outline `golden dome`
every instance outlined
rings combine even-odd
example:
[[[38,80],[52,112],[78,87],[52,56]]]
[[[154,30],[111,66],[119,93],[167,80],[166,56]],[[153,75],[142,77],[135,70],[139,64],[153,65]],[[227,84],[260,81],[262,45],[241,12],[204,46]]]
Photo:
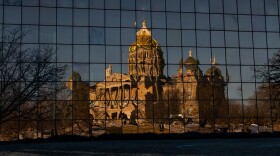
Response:
[[[129,52],[133,52],[136,51],[137,48],[140,48],[157,50],[161,51],[161,50],[158,43],[155,39],[153,39],[151,35],[151,31],[148,29],[147,28],[146,22],[147,21],[143,20],[142,25],[142,27],[136,34],[137,37],[135,42],[130,46],[129,51]]]

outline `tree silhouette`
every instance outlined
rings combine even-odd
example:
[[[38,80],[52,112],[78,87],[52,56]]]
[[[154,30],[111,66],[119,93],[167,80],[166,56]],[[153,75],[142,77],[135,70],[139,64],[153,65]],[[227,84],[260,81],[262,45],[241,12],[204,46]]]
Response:
[[[271,112],[270,112],[273,119],[273,121],[277,121],[280,116],[280,102],[279,104],[280,96],[280,51],[277,51],[271,59],[269,59],[269,63],[268,66],[263,66],[256,68],[256,77],[264,82],[258,89],[257,94],[258,92],[258,97],[262,97],[264,99],[269,99],[269,101],[268,105],[270,105]]]
[[[55,99],[56,94],[60,89],[55,83],[63,78],[67,68],[66,66],[58,66],[55,62],[55,56],[54,49],[48,46],[37,48],[32,48],[22,49],[21,42],[28,32],[23,32],[19,29],[12,29],[5,27],[0,46],[0,93],[1,97],[0,104],[0,125],[7,122],[29,114],[38,107],[38,103],[33,101],[46,101]]]

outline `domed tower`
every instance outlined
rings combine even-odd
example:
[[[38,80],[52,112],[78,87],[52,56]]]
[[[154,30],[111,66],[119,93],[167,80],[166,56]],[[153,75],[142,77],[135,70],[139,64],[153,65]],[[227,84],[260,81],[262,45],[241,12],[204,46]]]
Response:
[[[202,72],[198,65],[199,65],[199,60],[196,59],[192,57],[192,49],[189,50],[189,55],[187,59],[186,59],[184,63],[185,64],[186,72],[187,77],[188,75],[191,76],[196,76],[197,78],[201,76],[202,76]]]
[[[189,119],[187,120],[198,123],[199,121],[199,107],[198,88],[199,82],[202,77],[202,72],[199,67],[199,61],[192,56],[192,51],[190,48],[188,57],[184,62],[185,70],[185,74],[177,80],[176,86],[180,91],[182,96],[181,97],[181,111],[180,113],[185,115],[186,116],[184,117]],[[182,64],[181,66],[180,64],[179,70],[183,70]],[[177,74],[180,75],[180,72]]]
[[[205,77],[206,79],[204,88],[207,88],[207,91],[205,91],[204,95],[208,95],[205,97],[201,97],[205,102],[209,102],[204,104],[204,105],[209,108],[203,108],[209,112],[203,112],[209,115],[205,115],[208,116],[210,124],[212,122],[213,125],[214,121],[214,117],[221,116],[227,116],[227,108],[228,106],[226,102],[225,95],[225,89],[226,83],[223,76],[221,71],[217,66],[216,62],[216,58],[214,56],[211,67],[206,70]],[[201,117],[204,118],[204,116],[202,113]]]
[[[216,59],[214,56],[213,60],[211,67],[207,69],[205,75],[208,79],[210,82],[215,83],[222,83],[224,82],[224,78],[221,71],[216,65]]]
[[[129,51],[129,56],[128,60],[129,64],[129,74],[135,76],[145,76],[158,77],[162,75],[163,75],[164,61],[163,57],[163,53],[158,43],[155,39],[152,38],[151,31],[147,29],[146,21],[144,19],[142,23],[142,27],[136,34],[136,41],[130,46]]]

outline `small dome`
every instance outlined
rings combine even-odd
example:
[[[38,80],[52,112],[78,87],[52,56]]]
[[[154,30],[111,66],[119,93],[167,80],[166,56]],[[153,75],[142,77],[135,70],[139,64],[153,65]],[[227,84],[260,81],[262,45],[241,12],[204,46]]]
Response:
[[[146,36],[137,36],[137,41],[132,44],[129,49],[129,52],[133,52],[136,51],[137,48],[143,48],[149,50],[154,49],[152,50],[156,50],[162,52],[161,48],[158,45],[157,41],[150,37]]]
[[[184,63],[186,64],[190,64],[195,65],[199,64],[199,61],[195,59],[192,57],[188,57],[185,61]]]
[[[147,21],[143,20],[142,25],[142,27],[136,34],[137,37],[135,42],[130,46],[129,51],[130,52],[135,52],[137,48],[143,48],[149,50],[154,49],[152,50],[156,50],[162,53],[162,51],[160,47],[159,46],[158,42],[154,39],[152,37],[151,32],[147,27],[146,22]]]
[[[204,73],[208,76],[212,76],[210,75],[215,76],[222,78],[223,78],[222,73],[220,69],[213,65],[214,66],[212,66],[206,70],[206,73]]]
[[[196,59],[192,57],[192,49],[190,49],[189,52],[189,56],[185,61],[184,63],[187,70],[197,70],[198,69],[199,61]]]

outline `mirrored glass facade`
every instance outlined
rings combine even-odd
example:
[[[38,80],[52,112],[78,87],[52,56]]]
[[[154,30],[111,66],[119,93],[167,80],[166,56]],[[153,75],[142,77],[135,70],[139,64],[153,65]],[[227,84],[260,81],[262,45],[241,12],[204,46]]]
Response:
[[[265,132],[280,131],[280,117],[279,76],[280,72],[272,58],[279,58],[280,40],[279,33],[280,29],[279,24],[280,0],[275,0],[0,0],[0,27],[1,43],[3,48],[6,30],[16,29],[25,34],[19,42],[21,50],[26,49],[51,47],[54,53],[54,66],[67,66],[67,70],[62,78],[49,83],[53,88],[55,94],[45,100],[28,99],[29,105],[36,105],[32,117],[17,111],[19,116],[0,125],[0,134],[4,137],[8,131],[15,138],[28,138],[27,133],[32,134],[32,138],[38,138],[66,134],[88,136],[106,133],[174,133],[197,132],[203,133],[216,132]],[[22,110],[21,106],[15,110]]]

